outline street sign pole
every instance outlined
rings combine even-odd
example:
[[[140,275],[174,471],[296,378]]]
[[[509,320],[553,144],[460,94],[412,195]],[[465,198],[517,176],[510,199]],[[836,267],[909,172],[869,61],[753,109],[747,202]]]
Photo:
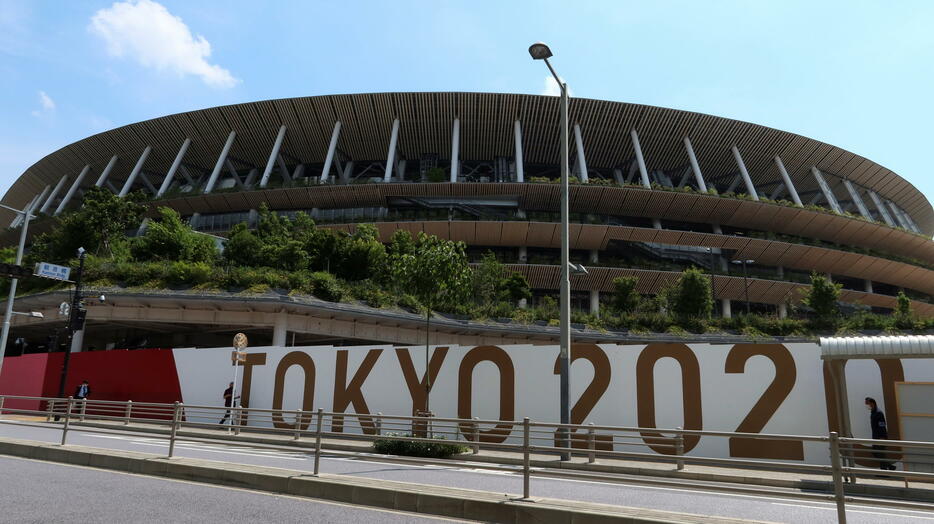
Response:
[[[231,413],[228,431],[230,431],[234,424],[234,416],[237,399],[237,383],[239,376],[239,364],[246,361],[246,354],[243,350],[248,346],[248,340],[245,334],[238,333],[234,336],[233,343],[234,350],[231,356],[234,365],[233,380],[233,385],[231,393],[230,412]]]

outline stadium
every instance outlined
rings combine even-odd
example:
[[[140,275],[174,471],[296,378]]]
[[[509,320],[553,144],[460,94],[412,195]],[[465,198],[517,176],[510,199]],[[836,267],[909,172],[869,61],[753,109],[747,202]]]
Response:
[[[17,179],[1,202],[19,210],[33,203],[41,214],[29,227],[31,237],[52,227],[47,215],[60,215],[81,206],[83,192],[96,185],[122,196],[142,190],[151,209],[164,205],[177,211],[195,230],[221,238],[239,222],[254,226],[262,206],[287,217],[304,210],[320,226],[351,232],[359,223],[373,223],[384,243],[399,228],[464,242],[472,263],[490,251],[510,269],[525,275],[533,291],[532,304],[557,293],[560,270],[558,97],[479,93],[379,93],[278,99],[192,111],[128,125],[80,140],[42,158]],[[726,317],[743,310],[785,317],[807,289],[813,272],[842,285],[840,299],[850,310],[893,311],[900,290],[910,297],[913,311],[924,318],[934,315],[934,210],[924,195],[899,175],[861,156],[820,141],[755,124],[686,111],[608,101],[573,98],[570,104],[571,141],[570,234],[571,260],[586,266],[586,274],[572,276],[572,309],[598,315],[618,276],[636,276],[640,294],[653,295],[672,283],[686,267],[698,266],[711,274],[717,315]],[[244,331],[274,345],[324,343],[424,343],[423,317],[281,296],[253,297],[126,291],[89,306],[86,347],[125,347],[133,339],[142,347],[224,346],[233,332]],[[551,342],[558,334],[545,328],[474,323],[442,318],[431,327],[436,342],[461,344]],[[17,309],[43,311],[44,318],[14,317],[13,337],[45,338],[67,293],[58,291],[17,299]],[[4,245],[15,245],[22,219],[4,209]],[[612,336],[581,331],[574,339],[600,343]]]

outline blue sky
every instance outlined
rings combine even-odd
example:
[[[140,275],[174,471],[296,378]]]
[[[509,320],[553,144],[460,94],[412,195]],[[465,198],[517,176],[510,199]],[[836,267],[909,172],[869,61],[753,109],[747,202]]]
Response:
[[[529,58],[526,49],[532,41],[547,41],[556,53],[553,63],[577,96],[658,105],[727,116],[795,132],[851,150],[896,171],[933,199],[934,179],[930,174],[934,81],[934,2],[828,1],[484,1],[220,1],[130,0],[126,2],[0,0],[0,193],[31,164],[61,146],[108,128],[176,112],[259,99],[338,93],[394,91],[480,91],[545,93],[547,70]]]

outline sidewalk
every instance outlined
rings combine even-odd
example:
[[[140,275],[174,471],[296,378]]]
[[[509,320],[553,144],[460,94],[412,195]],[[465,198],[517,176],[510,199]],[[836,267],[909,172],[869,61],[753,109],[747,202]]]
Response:
[[[596,463],[588,463],[586,452],[572,455],[572,460],[562,461],[554,454],[534,453],[530,455],[530,466],[543,470],[566,470],[578,473],[597,473],[641,476],[703,482],[712,482],[833,493],[831,476],[766,470],[720,467],[686,464],[680,472],[673,463],[597,457]],[[226,429],[216,429],[181,427],[177,433],[178,437],[205,439],[216,439],[233,442],[292,447],[313,450],[315,443],[314,434],[306,434],[296,440],[293,435],[281,433],[263,433],[257,428],[235,435]],[[934,501],[934,485],[912,482],[908,488],[902,480],[872,479],[861,478],[857,484],[846,484],[846,493],[851,496],[885,497],[930,502]],[[522,454],[517,452],[480,449],[479,454],[466,453],[453,456],[450,461],[522,466]],[[119,430],[127,430],[168,436],[170,430],[167,425],[132,422],[130,426],[118,421],[71,421],[72,426]],[[361,453],[373,453],[372,441],[355,440],[353,434],[348,434],[346,438],[322,437],[322,449]],[[418,458],[400,456],[399,460],[426,461]],[[438,459],[434,463],[445,462]]]

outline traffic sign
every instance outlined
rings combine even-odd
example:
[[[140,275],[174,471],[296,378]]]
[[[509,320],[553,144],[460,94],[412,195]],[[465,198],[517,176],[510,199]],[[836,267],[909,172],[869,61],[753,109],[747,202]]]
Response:
[[[36,263],[34,275],[41,277],[58,280],[63,280],[67,281],[69,278],[71,269],[70,267],[53,264],[45,262]]]
[[[237,333],[233,339],[233,347],[238,350],[242,350],[246,348],[248,344],[247,336],[243,333]]]

